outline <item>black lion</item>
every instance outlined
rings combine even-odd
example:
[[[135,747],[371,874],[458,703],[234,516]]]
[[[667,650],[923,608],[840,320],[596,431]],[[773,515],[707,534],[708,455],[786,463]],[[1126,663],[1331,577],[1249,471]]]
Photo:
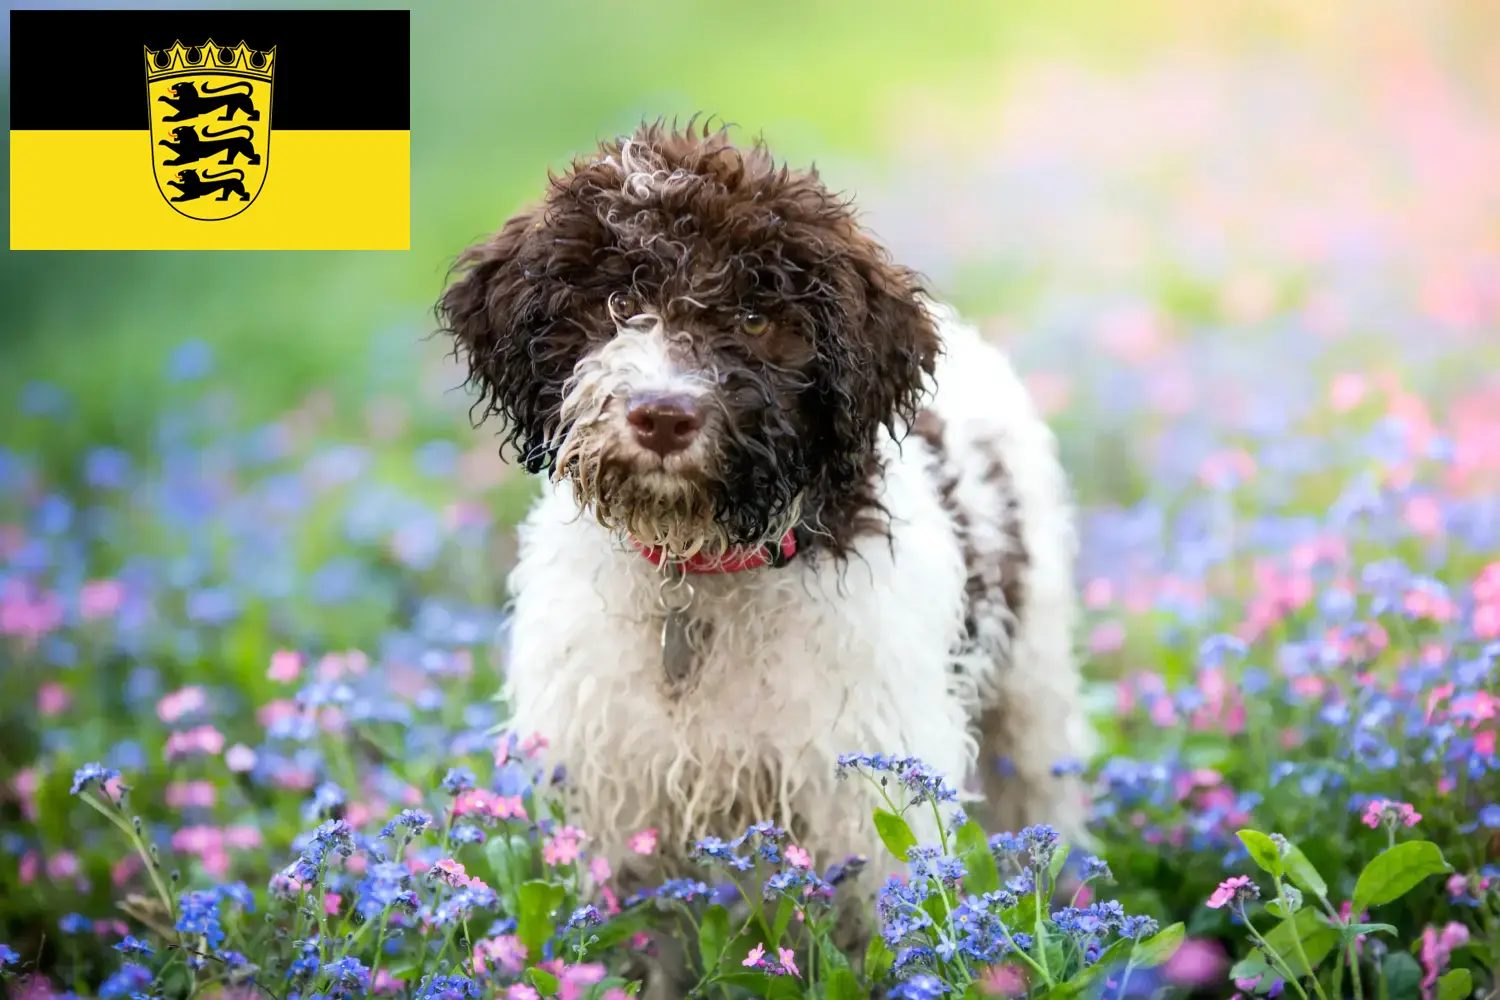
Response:
[[[243,201],[249,201],[250,197],[243,183],[244,171],[238,168],[217,173],[205,172],[201,179],[196,170],[190,169],[177,172],[177,179],[165,182],[170,186],[178,187],[182,195],[169,199],[174,202],[181,202],[194,200],[216,191],[221,192],[216,200],[228,200],[231,194],[237,194]],[[226,179],[230,174],[239,175],[234,178]]]
[[[231,121],[237,111],[244,111],[249,121],[259,121],[260,113],[254,108],[251,98],[252,84],[241,81],[214,88],[204,84],[201,95],[198,87],[191,81],[182,81],[171,86],[173,97],[161,96],[156,100],[169,104],[174,110],[174,114],[161,119],[166,122],[187,121],[223,108],[225,112],[218,120]],[[224,93],[239,87],[247,88],[244,93]]]
[[[168,147],[176,158],[163,161],[163,165],[183,165],[223,153],[226,157],[218,162],[225,165],[234,164],[236,156],[243,155],[251,165],[258,165],[262,157],[254,151],[251,139],[254,133],[248,126],[240,125],[217,132],[205,128],[201,138],[195,127],[185,125],[174,128],[171,133],[172,141],[160,140],[157,145]],[[245,132],[244,136],[236,135],[232,138],[222,138],[241,131]]]

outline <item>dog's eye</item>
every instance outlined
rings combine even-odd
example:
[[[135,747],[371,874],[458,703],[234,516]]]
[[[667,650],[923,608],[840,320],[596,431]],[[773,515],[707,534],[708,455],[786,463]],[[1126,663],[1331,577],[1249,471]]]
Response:
[[[759,336],[765,333],[770,325],[769,318],[762,314],[752,312],[742,315],[739,324],[740,330],[744,333],[751,336]]]
[[[613,317],[618,321],[624,321],[634,316],[639,312],[636,301],[632,296],[621,292],[613,292],[608,299],[608,307]]]

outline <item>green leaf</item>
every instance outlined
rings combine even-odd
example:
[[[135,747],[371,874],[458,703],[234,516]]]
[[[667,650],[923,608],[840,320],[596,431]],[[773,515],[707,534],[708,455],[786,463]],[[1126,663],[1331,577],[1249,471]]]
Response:
[[[1297,846],[1293,844],[1288,847],[1287,853],[1282,859],[1286,875],[1293,883],[1306,892],[1310,892],[1319,897],[1326,898],[1328,886],[1316,869]]]
[[[1421,968],[1413,956],[1402,951],[1393,951],[1382,960],[1380,974],[1385,986],[1384,996],[1392,1000],[1416,1000],[1421,994],[1421,982],[1423,975]]]
[[[1451,871],[1437,846],[1428,841],[1409,841],[1395,845],[1372,859],[1358,878],[1353,896],[1352,912],[1359,913],[1369,907],[1391,902],[1401,897],[1430,876]]]
[[[1438,982],[1437,1000],[1465,1000],[1473,994],[1472,974],[1466,969],[1455,969],[1441,977]]]
[[[592,951],[603,952],[623,942],[645,927],[649,911],[643,908],[636,908],[609,919],[601,926],[595,928],[590,936],[596,940],[590,947]]]
[[[1080,996],[1102,978],[1116,971],[1119,963],[1123,961],[1135,942],[1128,939],[1118,939],[1103,951],[1094,963],[1081,970],[1068,983],[1059,985],[1059,989],[1066,987],[1073,992],[1056,993],[1056,989],[1047,996]]]
[[[539,880],[534,880],[521,885],[518,890],[519,905],[518,924],[518,935],[526,948],[528,961],[539,961],[545,944],[553,935],[555,928],[553,917],[555,911],[564,899],[565,891],[562,886]]]
[[[783,896],[779,904],[773,927],[773,936],[772,945],[779,947],[785,935],[786,930],[797,908],[796,901],[791,897]]]
[[[1252,952],[1243,959],[1233,965],[1229,974],[1231,979],[1252,979],[1271,971],[1265,957],[1260,951],[1256,950]]]
[[[827,993],[827,1000],[865,1000],[865,994],[860,990],[857,980],[851,971],[845,969],[841,969],[836,971],[828,982]]]
[[[1295,974],[1302,978],[1312,975],[1318,965],[1342,940],[1338,929],[1326,922],[1316,910],[1306,908],[1299,911],[1290,919],[1281,921],[1264,935],[1266,942]],[[1299,939],[1311,968],[1303,964],[1296,951],[1296,943]]]
[[[1063,843],[1057,847],[1050,861],[1048,870],[1051,881],[1054,886],[1058,876],[1066,862],[1071,850],[1070,845]]]
[[[867,948],[864,963],[864,971],[867,978],[871,983],[881,982],[888,975],[894,960],[894,955],[885,943],[881,936],[877,934],[871,940]]]
[[[1152,968],[1162,965],[1172,957],[1185,939],[1185,925],[1179,922],[1162,929],[1156,935],[1135,944],[1131,956],[1132,963],[1138,968]]]
[[[560,985],[558,979],[552,974],[537,967],[532,967],[527,970],[526,974],[532,985],[544,996],[552,996],[557,994]]]
[[[712,970],[717,967],[729,940],[730,930],[730,923],[728,911],[724,906],[715,904],[706,911],[699,929],[699,948],[704,970]]]
[[[1238,832],[1237,836],[1245,846],[1250,856],[1262,870],[1274,876],[1281,876],[1284,870],[1283,860],[1276,845],[1269,836],[1254,830],[1245,829]]]
[[[1397,928],[1391,925],[1382,923],[1362,923],[1352,925],[1347,929],[1349,933],[1356,935],[1361,935],[1373,932],[1381,932],[1393,934],[1398,934],[1399,932]]]
[[[1276,899],[1271,899],[1265,904],[1267,912],[1278,918],[1285,918],[1295,913],[1302,908],[1300,903],[1294,902],[1292,908],[1288,911],[1283,908],[1280,900]]]
[[[956,839],[956,850],[966,869],[965,891],[978,895],[998,890],[1000,883],[998,867],[989,847],[985,831],[977,822],[970,820],[959,829]]]
[[[877,809],[874,814],[874,820],[877,832],[887,849],[899,860],[903,862],[908,860],[907,853],[911,848],[917,845],[917,841],[909,826],[902,817],[883,809]]]

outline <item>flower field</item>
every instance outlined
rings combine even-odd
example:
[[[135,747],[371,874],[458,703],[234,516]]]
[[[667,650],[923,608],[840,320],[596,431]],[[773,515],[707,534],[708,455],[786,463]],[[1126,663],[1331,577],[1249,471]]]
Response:
[[[368,406],[351,415],[319,395],[269,423],[243,423],[206,345],[190,337],[161,364],[170,374],[150,449],[137,453],[82,438],[75,399],[42,379],[9,402],[0,476],[0,969],[11,997],[620,998],[665,937],[681,943],[703,997],[1236,996],[1448,1000],[1500,990],[1500,116],[1411,50],[1344,90],[1301,67],[1171,61],[1115,78],[1054,66],[1014,80],[993,122],[910,113],[893,128],[901,153],[860,179],[861,199],[876,230],[1011,350],[1056,427],[1079,493],[1087,674],[1098,747],[1084,762],[1095,804],[1089,843],[1062,845],[1050,829],[982,830],[954,810],[949,782],[889,747],[848,747],[847,779],[895,778],[880,829],[911,875],[881,891],[878,938],[865,954],[843,955],[830,940],[834,903],[853,859],[819,871],[787,832],[763,824],[698,844],[702,876],[626,897],[570,818],[529,734],[507,732],[502,703],[505,538],[531,488],[498,465],[490,435],[469,430],[455,376],[418,324],[370,335]],[[902,815],[938,808],[944,842],[915,844]],[[962,133],[979,147],[937,158]],[[656,851],[655,832],[641,830],[632,848]]]

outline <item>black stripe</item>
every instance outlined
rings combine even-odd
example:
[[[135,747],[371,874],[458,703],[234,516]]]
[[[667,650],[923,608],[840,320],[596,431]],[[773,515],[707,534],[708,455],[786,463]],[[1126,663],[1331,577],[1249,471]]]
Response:
[[[160,50],[179,40],[186,46],[210,39],[230,47],[241,41],[253,49],[276,49],[273,128],[315,130],[366,129],[410,129],[410,15],[402,10],[145,11],[52,10],[48,11],[11,11],[11,129],[148,129],[144,49]]]

